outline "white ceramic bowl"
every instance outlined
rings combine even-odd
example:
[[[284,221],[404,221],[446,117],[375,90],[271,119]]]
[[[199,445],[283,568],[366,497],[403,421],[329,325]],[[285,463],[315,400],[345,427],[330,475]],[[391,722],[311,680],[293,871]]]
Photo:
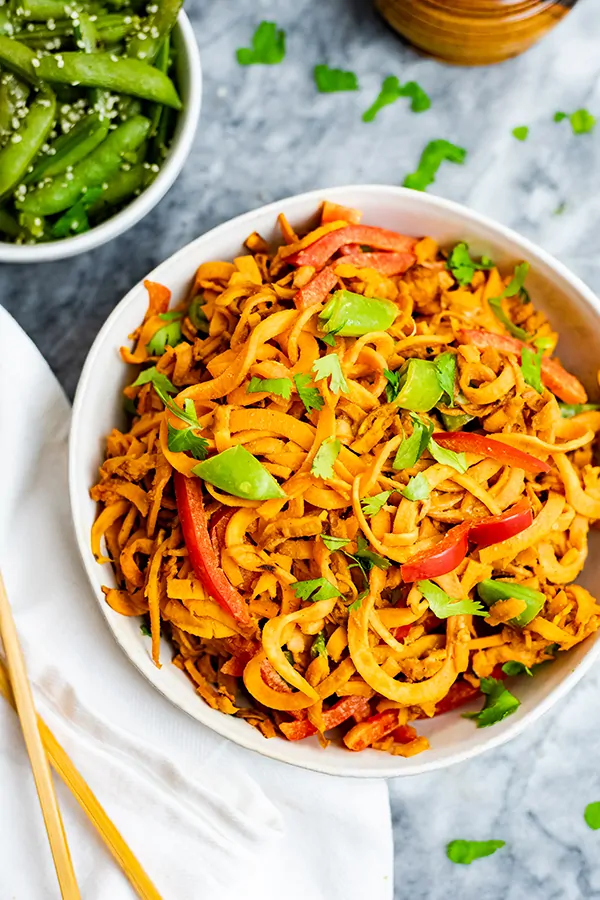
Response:
[[[148,299],[142,283],[136,285],[110,315],[95,341],[83,369],[74,404],[70,443],[70,493],[77,540],[92,587],[113,634],[133,663],[173,703],[220,734],[263,755],[317,771],[348,776],[394,776],[420,773],[447,766],[504,743],[535,721],[572,688],[597,658],[600,648],[598,636],[587,641],[531,679],[520,679],[517,692],[523,704],[515,715],[492,727],[480,730],[455,712],[418,724],[418,728],[431,742],[431,750],[408,760],[371,750],[354,754],[334,744],[323,750],[314,737],[294,744],[279,738],[268,740],[246,722],[214,711],[203,703],[182,671],[166,662],[159,671],[151,662],[149,640],[140,634],[139,619],[122,617],[107,606],[100,585],[115,583],[110,565],[98,566],[91,552],[89,536],[96,510],[88,493],[103,457],[105,435],[122,422],[121,389],[133,373],[120,360],[119,348],[143,318]],[[283,200],[241,216],[203,235],[161,264],[147,277],[171,287],[175,302],[183,296],[199,263],[210,260],[229,260],[243,252],[242,240],[255,229],[268,239],[275,236],[276,215],[283,211],[293,225],[302,228],[324,198],[363,210],[364,222],[415,235],[430,235],[446,246],[466,239],[476,255],[487,254],[503,267],[524,259],[532,263],[527,285],[537,305],[544,309],[561,332],[560,357],[593,390],[600,351],[600,303],[591,291],[558,261],[517,234],[483,216],[437,197],[396,187],[362,186],[320,190]],[[600,595],[600,567],[592,551],[582,581]],[[164,659],[169,660],[169,647],[164,643]]]
[[[200,53],[190,21],[185,12],[181,11],[173,33],[173,43],[177,53],[176,63],[178,88],[184,107],[179,114],[171,147],[168,154],[152,184],[118,213],[92,229],[80,235],[40,244],[18,245],[0,241],[0,262],[13,263],[30,263],[52,261],[67,258],[95,248],[111,240],[131,228],[156,206],[177,178],[190,152],[199,119],[202,91],[202,75]]]

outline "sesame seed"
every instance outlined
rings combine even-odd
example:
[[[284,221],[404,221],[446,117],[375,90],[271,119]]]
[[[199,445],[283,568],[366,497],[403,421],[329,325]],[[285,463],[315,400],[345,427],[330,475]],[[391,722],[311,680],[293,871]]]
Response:
[[[11,137],[11,142],[16,144],[22,141],[22,136],[19,134],[13,134]]]
[[[39,59],[38,59],[34,57],[31,61],[32,65],[37,68],[40,64]]]

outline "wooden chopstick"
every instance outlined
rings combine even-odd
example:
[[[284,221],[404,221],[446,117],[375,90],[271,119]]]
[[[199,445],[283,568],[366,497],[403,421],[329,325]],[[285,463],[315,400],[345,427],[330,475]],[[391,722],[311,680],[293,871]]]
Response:
[[[15,703],[32,769],[61,892],[63,900],[81,900],[56,796],[49,764],[42,742],[37,722],[37,716],[25,664],[4,582],[0,571],[0,634],[4,647]]]
[[[99,835],[112,855],[120,865],[125,875],[142,900],[162,900],[161,896],[118,830],[106,813],[94,794],[43,720],[38,716],[38,727],[50,763],[74,796],[97,830]],[[0,694],[16,709],[15,702],[7,671],[0,656]]]

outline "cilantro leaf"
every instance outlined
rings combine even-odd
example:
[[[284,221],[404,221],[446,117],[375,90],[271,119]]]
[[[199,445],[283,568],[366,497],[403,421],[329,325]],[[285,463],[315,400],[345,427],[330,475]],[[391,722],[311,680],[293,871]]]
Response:
[[[435,177],[443,160],[458,164],[463,164],[468,152],[446,140],[441,139],[432,141],[423,150],[417,170],[406,176],[403,183],[405,187],[423,191],[435,181]]]
[[[411,478],[402,492],[402,496],[411,501],[424,500],[428,498],[430,494],[430,485],[425,475],[421,472]]]
[[[361,606],[363,601],[368,594],[368,590],[366,589],[359,593],[354,601],[347,608],[349,612],[353,612],[358,610]]]
[[[516,265],[514,270],[513,277],[500,296],[500,298],[510,298],[516,295],[520,296],[523,302],[529,302],[529,296],[524,287],[524,284],[529,271],[529,262],[523,262]]]
[[[314,658],[321,656],[326,659],[328,658],[328,654],[325,641],[324,633],[321,631],[315,638],[311,647],[311,656]]]
[[[427,448],[431,454],[438,463],[452,467],[457,471],[463,475],[468,469],[465,452],[458,453],[442,447],[431,437],[428,443]]]
[[[357,549],[353,557],[363,569],[369,571],[372,566],[385,570],[391,566],[391,562],[370,549],[367,541],[360,532],[357,536]]]
[[[537,349],[541,350],[545,350],[553,348],[554,344],[554,340],[550,337],[546,336],[541,336],[534,339],[533,344]]]
[[[554,113],[554,122],[560,122],[566,119],[569,119],[574,135],[589,133],[594,130],[596,123],[596,119],[587,109],[583,108],[569,114],[561,112]]]
[[[362,117],[363,122],[370,122],[374,120],[377,114],[382,108],[395,102],[402,97],[409,97],[411,101],[411,108],[413,112],[423,112],[431,108],[431,101],[428,95],[418,83],[413,81],[400,85],[399,79],[395,76],[389,76],[384,79],[379,95],[370,108],[366,110]]]
[[[156,365],[142,371],[132,386],[140,386],[151,382],[155,387],[160,389],[164,394],[171,393],[175,394],[179,391],[172,383],[167,376],[157,371]]]
[[[477,859],[483,858],[492,855],[498,850],[505,846],[505,842],[501,840],[475,841],[460,840],[454,840],[447,845],[447,856],[449,860],[457,864],[470,864]]]
[[[510,715],[516,712],[520,705],[520,701],[507,689],[502,681],[492,678],[481,678],[480,689],[486,697],[484,706],[480,712],[462,714],[466,718],[471,718],[477,722],[477,727],[488,727],[501,721]]]
[[[168,426],[168,449],[174,452],[179,452],[190,451],[193,457],[198,460],[204,460],[208,453],[208,442],[203,438],[195,434],[192,426],[180,429],[175,428],[169,421]]]
[[[294,380],[299,397],[304,405],[307,412],[314,410],[320,411],[323,407],[324,401],[317,387],[314,386],[308,387],[312,379],[309,374],[295,374]]]
[[[257,377],[253,377],[250,382],[247,388],[247,393],[264,392],[268,392],[282,397],[286,400],[290,400],[292,388],[292,382],[290,378],[264,379]]]
[[[517,140],[521,141],[525,141],[529,134],[529,126],[517,126],[512,130],[512,134]]]
[[[400,377],[399,372],[396,372],[384,369],[384,374],[388,382],[385,389],[387,402],[390,403],[394,401],[400,392]]]
[[[311,473],[316,476],[325,479],[332,478],[334,474],[333,466],[341,450],[341,443],[338,438],[330,437],[323,441],[314,458],[311,468]]]
[[[452,408],[455,405],[454,400],[454,394],[456,375],[456,355],[449,351],[439,355],[434,361],[440,385],[446,395],[447,405]]]
[[[404,439],[399,447],[393,462],[393,468],[398,471],[403,469],[412,468],[420,458],[427,446],[433,433],[434,427],[432,423],[426,424],[416,416],[412,416],[413,427],[413,431],[410,437]]]
[[[522,349],[521,360],[521,369],[525,382],[535,389],[541,395],[543,388],[541,378],[541,364],[543,352],[541,349],[535,352],[529,347],[524,346]]]
[[[326,547],[331,551],[336,551],[341,549],[349,543],[349,539],[345,538],[341,538],[322,534],[321,538]]]
[[[586,823],[591,829],[596,830],[600,829],[600,802],[592,802],[585,807],[584,818]]]
[[[502,671],[509,677],[517,676],[523,674],[533,677],[533,670],[521,662],[513,660],[506,662],[502,667]]]
[[[174,346],[180,342],[182,338],[182,334],[181,325],[179,320],[175,320],[157,330],[146,346],[146,348],[149,354],[159,356],[164,354],[167,345]]]
[[[350,71],[344,71],[340,69],[332,68],[325,64],[315,66],[314,75],[316,85],[319,92],[355,91],[359,89],[358,80],[356,74]]]
[[[149,637],[151,637],[151,633],[150,629],[146,623],[142,622],[140,626],[140,630],[143,635]]]
[[[600,406],[599,404],[568,404],[560,402],[558,403],[563,418],[571,418],[582,413],[599,410]]]
[[[445,591],[433,582],[429,580],[419,581],[417,585],[419,590],[427,600],[431,610],[437,618],[442,619],[457,615],[475,615],[487,617],[488,613],[480,602],[467,599],[463,600],[455,600],[448,595]]]
[[[493,262],[487,257],[482,257],[479,263],[472,259],[470,255],[468,244],[464,242],[460,242],[452,250],[447,260],[447,266],[456,280],[461,286],[470,285],[476,270],[487,270],[494,267]]]
[[[313,364],[312,368],[315,374],[314,379],[315,383],[330,376],[330,388],[333,393],[349,392],[348,385],[343,374],[339,357],[335,352],[324,357],[317,359]]]
[[[320,578],[294,582],[291,586],[297,598],[304,600],[310,600],[314,602],[339,596],[341,596],[341,592],[327,579],[322,577]]]
[[[277,29],[276,23],[266,21],[262,21],[253,35],[251,48],[239,48],[236,52],[237,62],[242,65],[263,64],[279,64],[285,57],[285,31]]]
[[[372,516],[378,513],[383,507],[393,492],[391,489],[377,494],[371,497],[365,498],[361,500],[361,505],[365,515]]]

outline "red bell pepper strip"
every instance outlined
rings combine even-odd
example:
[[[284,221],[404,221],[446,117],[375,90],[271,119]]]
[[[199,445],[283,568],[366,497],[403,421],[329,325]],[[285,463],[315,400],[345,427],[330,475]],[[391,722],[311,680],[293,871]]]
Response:
[[[365,749],[381,739],[398,727],[399,710],[395,709],[386,711],[377,714],[351,728],[343,738],[344,742],[349,749],[355,751],[360,751]]]
[[[445,433],[433,433],[433,439],[443,447],[458,452],[463,451],[487,457],[503,464],[520,468],[527,472],[534,474],[551,470],[550,465],[529,454],[487,436],[469,432],[456,431]]]
[[[359,252],[361,251],[344,255],[339,261],[339,263],[348,264],[358,267],[367,267],[372,268],[384,275],[389,275],[401,274],[407,271],[416,261],[416,257],[413,253],[407,252],[399,252],[395,253],[387,252]]]
[[[207,525],[207,520],[202,497],[202,482],[194,477],[187,477],[181,473],[175,471],[174,480],[177,506],[184,539],[192,566],[196,575],[212,598],[242,625],[251,626],[251,620],[246,603],[240,594],[230,583],[219,566],[217,556],[211,542]]]
[[[408,635],[410,631],[413,626],[412,624],[408,624],[403,626],[399,626],[391,629],[391,632],[397,641],[402,641]]]
[[[345,221],[351,224],[359,224],[363,214],[358,210],[333,203],[329,201],[324,201],[321,216],[321,224],[325,224],[336,221]]]
[[[463,679],[454,683],[450,688],[447,694],[435,706],[435,716],[440,715],[444,713],[452,711],[466,704],[480,695],[480,689],[471,685],[471,684]]]
[[[434,546],[418,553],[401,566],[401,577],[406,582],[411,582],[438,577],[454,570],[462,561],[467,554],[468,546],[468,539],[471,523],[462,523],[453,528],[449,529],[441,541]]]
[[[395,742],[402,744],[406,744],[410,743],[417,738],[417,731],[413,726],[407,725],[402,725],[394,730],[393,735]]]
[[[329,233],[306,248],[291,256],[286,261],[291,264],[299,266],[308,265],[321,269],[334,254],[343,246],[350,243],[364,245],[380,250],[384,250],[396,252],[411,252],[416,243],[416,239],[380,228],[364,225],[351,225],[346,228],[341,228]]]
[[[333,707],[323,712],[324,731],[328,731],[340,725],[351,717],[361,718],[369,715],[370,709],[369,702],[365,697],[357,696],[348,696],[338,701]],[[300,721],[281,723],[280,727],[285,736],[292,741],[300,740],[317,733],[317,728],[307,719]]]
[[[303,310],[316,304],[324,301],[338,282],[338,278],[335,274],[333,268],[328,267],[317,275],[306,285],[297,292],[294,299],[295,304],[298,309]]]
[[[582,384],[575,376],[568,372],[555,360],[548,357],[542,357],[541,364],[541,376],[543,384],[564,402],[572,404],[578,404],[587,402],[587,394]],[[480,349],[491,347],[506,353],[512,353],[520,357],[525,344],[517,339],[480,330],[471,330],[463,329],[458,332],[458,340],[463,343],[471,344]]]
[[[523,531],[533,523],[533,513],[528,499],[523,499],[498,516],[488,516],[474,522],[470,530],[469,537],[480,549],[505,540]]]

